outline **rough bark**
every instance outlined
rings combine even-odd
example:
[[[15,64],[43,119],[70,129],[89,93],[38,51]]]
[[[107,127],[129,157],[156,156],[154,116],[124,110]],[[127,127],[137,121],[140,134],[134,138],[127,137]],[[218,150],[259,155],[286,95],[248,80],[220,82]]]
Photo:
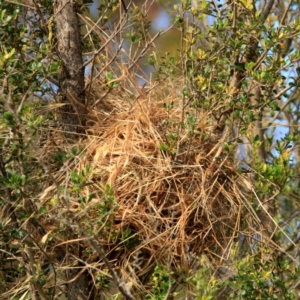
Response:
[[[57,51],[62,63],[61,74],[59,83],[60,87],[58,94],[59,101],[65,104],[61,109],[61,117],[66,138],[75,138],[77,133],[84,133],[84,129],[86,118],[85,95],[84,88],[85,84],[84,79],[84,71],[82,54],[82,50],[79,21],[77,13],[78,9],[77,2],[70,0],[54,0],[54,8],[57,30]],[[87,270],[81,273],[79,269],[67,270],[67,278],[69,282],[67,285],[67,300],[73,300],[77,299],[84,300],[91,299],[92,280]]]
[[[83,133],[86,117],[84,83],[84,70],[83,63],[79,21],[77,14],[78,9],[77,2],[70,0],[54,0],[54,9],[57,28],[57,51],[62,63],[60,82],[59,101],[65,104],[61,109],[62,122],[66,136],[71,137],[75,137],[74,133]]]

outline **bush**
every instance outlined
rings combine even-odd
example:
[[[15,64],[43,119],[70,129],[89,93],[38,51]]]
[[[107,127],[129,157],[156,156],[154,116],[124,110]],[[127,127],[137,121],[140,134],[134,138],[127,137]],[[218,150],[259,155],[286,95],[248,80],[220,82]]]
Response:
[[[81,7],[69,2],[63,5],[79,10],[78,17],[82,25],[83,62],[86,68],[85,89],[76,95],[66,87],[71,82],[73,87],[77,86],[61,55],[59,26],[55,23],[56,15],[63,12],[46,1],[39,4],[14,4],[0,1],[0,32],[1,46],[0,151],[1,262],[0,289],[3,299],[93,299],[123,297],[130,299],[297,299],[299,272],[296,245],[299,241],[297,220],[298,186],[298,131],[293,129],[298,121],[297,107],[299,50],[291,48],[292,41],[299,33],[299,24],[291,10],[296,4],[269,10],[247,2],[216,5],[215,1],[193,4],[189,1],[182,1],[173,7],[174,22],[166,31],[153,32],[148,17],[149,6],[124,5],[123,1],[100,1],[98,25],[89,18],[86,2]],[[169,34],[174,28],[179,32],[178,55],[154,51],[154,41]],[[278,120],[285,120],[290,130],[279,138],[274,129]],[[143,87],[139,81],[145,56],[152,71],[150,80],[146,75],[142,75]],[[108,30],[108,20],[114,18],[115,11],[120,12],[120,19],[114,29]],[[209,15],[211,25],[205,24]]]

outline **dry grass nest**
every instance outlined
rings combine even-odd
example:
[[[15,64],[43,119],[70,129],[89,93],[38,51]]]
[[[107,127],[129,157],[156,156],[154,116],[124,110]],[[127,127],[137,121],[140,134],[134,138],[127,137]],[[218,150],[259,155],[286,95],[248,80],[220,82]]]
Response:
[[[72,170],[78,173],[89,165],[91,170],[88,176],[89,185],[82,188],[81,195],[93,199],[83,206],[78,204],[78,199],[70,197],[72,212],[81,216],[83,211],[88,214],[93,232],[100,238],[108,257],[114,265],[129,272],[144,273],[158,263],[183,268],[191,268],[201,255],[205,254],[211,262],[216,264],[225,259],[231,245],[243,228],[251,228],[247,222],[251,222],[255,217],[248,207],[246,197],[253,193],[250,181],[236,170],[236,162],[223,148],[226,135],[217,133],[211,114],[184,111],[196,120],[195,127],[181,126],[182,108],[180,104],[167,111],[166,107],[171,103],[181,103],[182,97],[174,92],[167,95],[161,95],[161,101],[155,91],[130,104],[120,99],[113,102],[114,109],[108,114],[101,114],[101,118],[90,130],[90,134],[84,142],[85,153],[75,164]],[[104,188],[108,185],[114,189],[115,203],[108,203]],[[59,178],[65,178],[66,169],[62,168]],[[142,254],[142,263],[137,257]],[[105,212],[105,206],[111,210]]]

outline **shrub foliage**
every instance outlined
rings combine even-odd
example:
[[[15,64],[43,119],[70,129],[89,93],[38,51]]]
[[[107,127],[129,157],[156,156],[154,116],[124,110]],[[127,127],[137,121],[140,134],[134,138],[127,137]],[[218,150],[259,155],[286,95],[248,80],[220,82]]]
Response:
[[[151,0],[141,5],[112,0],[99,2],[97,21],[91,19],[88,2],[79,3],[60,0],[52,3],[48,0],[15,2],[0,0],[0,121],[0,299],[174,299],[297,299],[299,283],[298,233],[299,197],[299,161],[298,110],[299,60],[298,39],[300,24],[297,3],[268,1],[264,4],[244,0],[223,3],[214,1],[182,1],[169,8],[173,20],[169,28],[155,32],[149,19]],[[67,25],[63,26],[62,17],[68,18],[68,11],[76,24],[80,24],[75,43]],[[161,39],[175,39],[176,53],[157,51]],[[75,47],[79,37],[82,46]]]

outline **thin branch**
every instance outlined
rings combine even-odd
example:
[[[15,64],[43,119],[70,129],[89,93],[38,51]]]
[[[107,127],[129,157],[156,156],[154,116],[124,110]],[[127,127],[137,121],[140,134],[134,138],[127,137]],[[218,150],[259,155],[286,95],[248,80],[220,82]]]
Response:
[[[37,275],[36,264],[34,257],[33,249],[27,245],[26,245],[23,253],[23,257],[26,253],[28,260],[28,265],[26,262],[25,256],[24,259],[24,263],[27,268],[27,274],[29,278],[28,279]],[[33,289],[33,286],[37,291],[39,295],[42,300],[47,300],[46,294],[44,292],[41,284],[38,280],[30,284],[30,285]],[[34,296],[35,293],[35,292],[36,291],[32,290]]]
[[[124,2],[124,0],[121,0],[122,5],[125,12],[126,14],[128,12],[127,8]]]
[[[154,42],[157,38],[163,35],[171,29],[174,25],[172,24],[166,29],[162,31],[158,31],[156,35],[148,42],[146,43],[145,47],[144,47],[139,55],[134,61],[128,68],[128,71],[131,70],[132,67],[135,66],[138,61],[145,56],[150,47]]]
[[[131,300],[135,300],[134,296],[131,293],[129,289],[125,283],[121,281],[119,277],[115,271],[112,267],[108,259],[107,258],[105,253],[103,249],[99,244],[95,242],[97,239],[95,236],[89,240],[89,242],[92,247],[103,261],[109,270],[112,276],[114,281],[122,295],[127,299]]]
[[[109,278],[109,279],[113,279],[113,277],[109,274],[104,272],[98,268],[90,264],[89,264],[83,260],[76,256],[71,253],[70,252],[70,256],[72,256],[75,260],[80,262],[86,266],[91,269],[93,269],[105,276]]]
[[[116,35],[120,33],[122,29],[122,26],[120,26],[120,29],[119,29],[112,34],[105,42],[104,40],[104,43],[98,50],[94,52],[94,56],[98,55],[109,43],[110,42],[114,39]],[[83,66],[84,67],[90,63],[92,62],[93,58],[92,56],[91,58],[84,63]],[[80,18],[86,21],[80,14],[79,16]]]
[[[5,0],[5,2],[21,6],[28,8],[32,10],[36,10],[38,8],[31,6],[27,5],[22,3],[8,0]]]
[[[272,120],[268,123],[267,127],[271,126],[272,124],[279,116],[284,110],[287,106],[295,100],[295,99],[291,94],[291,97],[289,99],[280,109],[275,115]],[[288,86],[282,90],[273,97],[273,100],[275,100],[281,97],[281,96],[295,86]],[[298,82],[300,78],[300,76],[298,76],[296,80],[296,82]]]
[[[262,13],[263,19],[263,21],[265,21],[269,15],[272,9],[275,2],[275,0],[269,0],[265,7],[265,8]]]
[[[290,2],[289,2],[287,7],[286,8],[282,17],[280,21],[280,25],[278,29],[278,30],[284,25],[287,14],[290,7],[294,1],[295,0],[290,0]]]

